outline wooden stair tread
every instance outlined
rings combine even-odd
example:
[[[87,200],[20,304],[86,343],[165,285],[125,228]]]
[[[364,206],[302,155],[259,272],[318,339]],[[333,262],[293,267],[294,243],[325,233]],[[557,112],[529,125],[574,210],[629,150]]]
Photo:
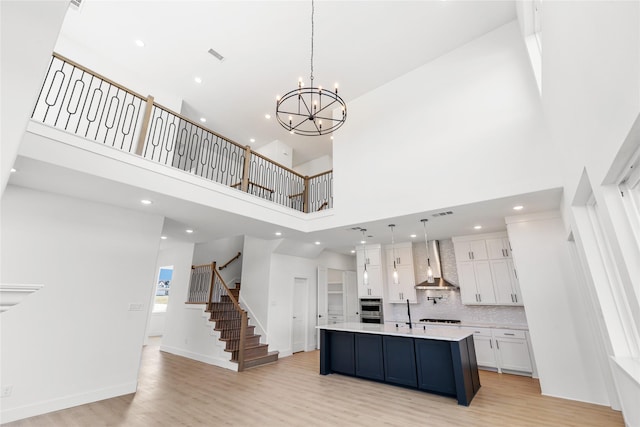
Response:
[[[246,369],[258,367],[259,366],[277,362],[278,358],[278,351],[272,351],[266,355],[253,358],[245,358],[244,368]]]

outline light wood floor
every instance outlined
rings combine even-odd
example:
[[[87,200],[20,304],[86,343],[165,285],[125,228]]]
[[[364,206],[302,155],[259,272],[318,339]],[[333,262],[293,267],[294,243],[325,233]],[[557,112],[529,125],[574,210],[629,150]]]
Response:
[[[319,352],[299,353],[274,363],[238,373],[158,351],[158,342],[153,342],[145,348],[137,393],[44,415],[12,423],[6,426],[209,426],[228,425],[251,426],[487,426],[624,426],[621,414],[606,407],[541,396],[538,381],[531,378],[481,371],[481,388],[469,407],[458,406],[455,399],[339,375],[319,376]]]

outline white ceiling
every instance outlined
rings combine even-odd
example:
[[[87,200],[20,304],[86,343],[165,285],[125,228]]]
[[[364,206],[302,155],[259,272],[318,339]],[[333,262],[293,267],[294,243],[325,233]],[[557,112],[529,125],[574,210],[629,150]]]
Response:
[[[257,147],[278,139],[293,147],[295,165],[331,152],[331,140],[327,137],[304,137],[291,135],[273,120],[264,119],[267,112],[274,116],[275,97],[293,88],[301,75],[308,82],[310,46],[310,1],[127,1],[85,0],[81,12],[69,10],[56,51],[140,93],[156,95],[156,101],[164,103],[160,95],[183,100],[194,118],[207,117],[207,127],[239,143]],[[525,205],[524,213],[558,209],[562,191],[558,189],[462,206],[456,206],[364,224],[350,224],[334,229],[305,233],[181,200],[19,156],[9,183],[165,216],[166,245],[173,241],[201,242],[244,234],[266,239],[277,239],[276,230],[285,238],[307,248],[316,241],[322,242],[318,247],[348,254],[363,236],[351,227],[365,227],[370,243],[390,243],[391,237],[388,224],[395,223],[396,241],[407,241],[415,233],[419,242],[423,239],[422,218],[428,218],[429,239],[442,239],[457,235],[505,230],[504,217],[514,214],[512,206]],[[330,86],[339,81],[341,94],[347,102],[465,43],[515,19],[515,7],[512,1],[479,1],[316,1],[314,72],[317,84]],[[206,52],[211,47],[227,58],[221,63]],[[139,201],[146,198],[155,200],[151,206],[142,206]],[[136,38],[146,42],[144,49],[134,45]],[[454,215],[432,216],[442,211],[453,211]],[[195,75],[204,79],[200,85],[194,82]],[[185,234],[185,228],[194,228],[195,234]],[[472,228],[477,224],[484,226],[480,231]]]
[[[297,87],[299,77],[309,84],[311,37],[311,1],[130,1],[84,0],[81,11],[69,9],[56,48],[59,53],[144,95],[151,94],[162,104],[178,98],[186,103],[185,113],[195,120],[205,117],[207,127],[239,143],[256,148],[279,139],[293,148],[293,166],[327,154],[331,156],[332,142],[328,136],[307,137],[290,134],[275,121],[275,98]],[[337,82],[348,107],[350,101],[516,18],[514,1],[331,1],[317,0],[315,4],[314,68],[315,86],[332,87]],[[225,57],[222,63],[207,52],[211,47]],[[142,49],[134,44],[138,38],[146,43]],[[201,85],[194,82],[195,76],[203,78]]]

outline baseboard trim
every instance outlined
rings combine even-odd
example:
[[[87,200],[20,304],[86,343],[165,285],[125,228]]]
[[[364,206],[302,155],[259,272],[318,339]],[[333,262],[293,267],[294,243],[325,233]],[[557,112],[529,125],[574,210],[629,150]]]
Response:
[[[0,413],[0,423],[3,424],[60,410],[91,403],[124,395],[135,393],[137,388],[137,381],[104,388],[53,399],[22,406],[14,408],[4,409],[5,405]]]
[[[161,351],[198,361],[208,364],[220,367],[234,371],[238,371],[238,365],[228,360],[198,353],[193,352],[178,348],[164,345],[160,345],[160,351]]]

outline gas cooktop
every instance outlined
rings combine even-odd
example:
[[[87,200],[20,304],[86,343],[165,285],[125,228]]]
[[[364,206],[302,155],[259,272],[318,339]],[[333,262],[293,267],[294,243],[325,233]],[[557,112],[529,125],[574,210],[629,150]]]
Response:
[[[420,322],[426,322],[443,323],[447,323],[456,324],[461,323],[461,321],[456,319],[432,319],[426,318],[424,319],[420,319]]]

